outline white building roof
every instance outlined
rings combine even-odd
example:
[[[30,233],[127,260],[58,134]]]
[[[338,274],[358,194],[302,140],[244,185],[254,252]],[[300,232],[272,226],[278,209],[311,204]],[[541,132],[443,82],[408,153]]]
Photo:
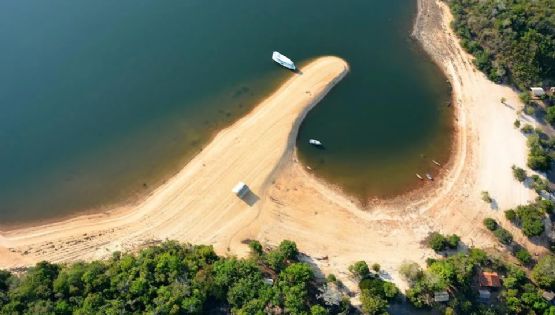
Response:
[[[535,96],[541,96],[545,95],[545,90],[544,92],[543,88],[539,87],[531,87],[530,89]]]
[[[445,302],[449,301],[449,296],[448,292],[444,291],[439,291],[441,292],[434,292],[434,301],[437,302]]]
[[[246,184],[244,182],[240,182],[234,186],[232,190],[233,193],[237,194],[241,192],[246,186]]]

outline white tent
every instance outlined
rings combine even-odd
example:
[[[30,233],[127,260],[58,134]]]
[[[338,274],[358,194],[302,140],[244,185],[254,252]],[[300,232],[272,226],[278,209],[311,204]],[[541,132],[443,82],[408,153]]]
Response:
[[[238,196],[240,198],[244,197],[245,195],[249,190],[248,186],[244,183],[242,182],[240,182],[234,186],[232,190],[232,192]]]

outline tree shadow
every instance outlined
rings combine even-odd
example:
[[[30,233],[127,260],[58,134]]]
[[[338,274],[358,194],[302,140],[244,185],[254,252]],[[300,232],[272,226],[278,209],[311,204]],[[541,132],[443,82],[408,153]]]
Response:
[[[492,197],[490,204],[490,208],[493,210],[499,210],[499,206],[497,201],[493,198]]]
[[[377,274],[379,278],[385,281],[392,282],[393,282],[393,278],[390,273],[384,270],[380,270]]]
[[[432,308],[434,309],[426,308],[417,308],[407,301],[407,296],[399,292],[399,296],[395,300],[391,302],[387,310],[388,314],[395,315],[439,315],[443,313],[438,309]]]
[[[513,110],[515,110],[515,108],[509,104],[505,103],[507,102],[502,102],[503,105]]]
[[[310,265],[314,271],[314,273],[315,277],[321,279],[325,279],[325,274],[321,271],[316,262],[314,258],[303,253],[299,252],[298,257],[298,261],[306,263]],[[327,260],[327,257],[323,257],[320,259],[316,259],[319,260]]]

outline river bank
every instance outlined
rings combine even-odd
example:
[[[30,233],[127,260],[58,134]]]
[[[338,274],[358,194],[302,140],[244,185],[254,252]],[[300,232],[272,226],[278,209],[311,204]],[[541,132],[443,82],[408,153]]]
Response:
[[[62,222],[0,233],[0,268],[24,266],[44,259],[57,262],[108,257],[115,250],[129,250],[167,238],[194,243],[212,244],[220,254],[244,255],[249,251],[244,240],[257,239],[265,244],[274,245],[285,239],[294,240],[309,262],[316,264],[326,273],[334,273],[342,280],[350,283],[347,266],[360,259],[381,264],[384,276],[405,287],[397,271],[402,261],[411,260],[423,264],[426,258],[435,254],[421,243],[431,231],[459,234],[465,246],[495,247],[497,243],[481,223],[484,217],[493,217],[505,223],[502,210],[534,199],[534,193],[512,178],[511,165],[524,166],[526,161],[526,139],[511,125],[520,106],[517,94],[509,88],[492,83],[472,65],[472,57],[463,51],[449,26],[452,16],[443,2],[434,0],[421,0],[413,34],[448,77],[453,88],[453,98],[456,111],[456,140],[451,162],[437,188],[396,204],[379,205],[367,210],[360,209],[357,203],[309,174],[296,158],[295,141],[298,127],[308,109],[315,105],[347,71],[346,62],[334,57],[320,58],[303,68],[303,74],[290,80],[251,113],[217,135],[212,142],[177,175],[158,189],[140,206],[122,209],[116,213],[81,217]],[[254,194],[251,204],[243,203],[228,191],[239,180],[247,181]],[[528,241],[517,229],[505,224],[519,242],[535,253],[546,249]],[[480,191],[488,191],[495,201],[495,208],[481,201]],[[500,104],[500,97],[505,97],[507,105]]]

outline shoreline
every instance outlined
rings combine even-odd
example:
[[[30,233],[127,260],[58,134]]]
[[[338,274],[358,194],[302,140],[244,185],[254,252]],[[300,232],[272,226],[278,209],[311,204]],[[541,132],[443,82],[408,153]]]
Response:
[[[452,153],[449,168],[437,188],[403,204],[380,205],[364,210],[346,196],[307,172],[297,159],[294,143],[298,125],[306,113],[347,71],[347,64],[334,57],[324,57],[312,62],[305,70],[324,59],[333,70],[324,67],[319,69],[328,80],[317,78],[312,91],[318,88],[317,97],[308,97],[304,89],[291,84],[299,75],[288,81],[250,113],[219,133],[182,171],[156,190],[143,205],[121,214],[96,217],[81,217],[48,225],[0,233],[0,266],[5,268],[30,265],[39,260],[58,262],[104,258],[116,250],[132,250],[150,242],[167,238],[194,243],[212,244],[218,253],[242,256],[249,252],[242,240],[257,239],[264,244],[275,245],[284,239],[291,239],[325,273],[333,273],[348,285],[355,287],[347,272],[347,266],[358,260],[380,263],[384,273],[401,288],[407,287],[397,272],[399,265],[407,259],[423,264],[426,258],[437,255],[420,243],[433,231],[459,234],[465,246],[495,247],[498,243],[483,226],[482,219],[491,215],[512,232],[516,240],[533,254],[546,249],[530,242],[518,229],[507,224],[502,211],[492,208],[481,200],[480,191],[489,191],[501,210],[532,200],[535,193],[514,180],[510,168],[512,164],[525,166],[527,153],[526,140],[511,124],[520,105],[517,94],[509,88],[494,84],[473,67],[471,56],[464,52],[449,26],[452,17],[446,5],[438,0],[418,0],[418,11],[413,32],[429,55],[439,66],[451,82],[456,113],[454,125],[458,151]],[[246,178],[256,197],[252,207],[240,201],[228,192],[236,182]],[[285,112],[281,105],[299,101],[305,110]],[[498,101],[503,95],[513,107],[502,106]],[[288,97],[279,95],[284,90],[290,92]]]
[[[258,101],[245,113],[238,116],[234,121],[221,124],[215,129],[208,133],[206,140],[197,152],[189,153],[183,159],[184,163],[179,163],[180,166],[170,171],[156,179],[148,182],[148,187],[145,192],[139,189],[131,190],[129,194],[123,194],[121,198],[117,198],[112,201],[108,201],[99,206],[81,209],[76,209],[68,213],[40,219],[22,220],[18,222],[9,223],[4,225],[0,221],[0,237],[2,232],[6,232],[39,226],[48,225],[63,221],[70,221],[84,216],[89,217],[103,216],[120,214],[126,211],[131,211],[155,193],[157,189],[164,185],[175,176],[190,162],[211,143],[216,136],[223,130],[231,126],[244,117],[248,115],[257,108],[258,105],[268,98],[268,95],[257,95]],[[299,67],[303,67],[309,64],[317,58],[308,58],[297,63]],[[277,83],[278,89],[290,79],[286,78],[281,80]]]
[[[75,216],[65,220],[57,220],[44,224],[34,224],[24,227],[0,231],[0,248],[5,247],[15,254],[18,240],[25,239],[30,243],[32,238],[40,242],[39,238],[56,238],[52,234],[79,234],[80,230],[97,229],[104,229],[103,225],[116,226],[119,220],[122,224],[127,220],[142,220],[158,209],[137,210],[154,199],[165,198],[158,196],[167,194],[168,187],[175,186],[176,178],[191,174],[199,170],[198,159],[216,159],[221,152],[221,148],[218,148],[218,139],[225,138],[229,142],[237,139],[227,139],[229,134],[241,128],[246,128],[257,123],[263,132],[265,122],[257,122],[265,119],[257,117],[270,110],[264,107],[272,107],[277,115],[289,114],[286,110],[301,110],[301,115],[292,115],[289,120],[293,119],[294,127],[282,128],[288,134],[284,148],[285,152],[290,152],[296,138],[296,131],[305,114],[348,72],[348,65],[341,59],[334,57],[321,57],[302,67],[306,74],[298,74],[284,83],[270,96],[265,99],[249,113],[230,126],[218,132],[210,143],[180,171],[147,195],[141,201],[98,213]],[[281,110],[276,106],[284,102],[293,104],[288,109]],[[300,95],[299,87],[312,91],[308,94]],[[215,154],[206,153],[212,147]],[[293,108],[300,103],[301,109]],[[267,176],[275,172],[276,166]],[[83,233],[82,236],[88,237],[89,233]],[[0,266],[5,265],[0,258]],[[272,151],[274,148],[260,151]],[[20,253],[29,253],[27,249]],[[63,230],[73,230],[70,232],[63,232]],[[112,227],[110,233],[116,230]],[[66,226],[75,226],[70,229]],[[294,94],[297,99],[292,99]],[[275,124],[282,123],[278,120]],[[226,195],[230,195],[226,189]],[[203,168],[206,163],[202,163]],[[238,203],[234,200],[234,204]]]

